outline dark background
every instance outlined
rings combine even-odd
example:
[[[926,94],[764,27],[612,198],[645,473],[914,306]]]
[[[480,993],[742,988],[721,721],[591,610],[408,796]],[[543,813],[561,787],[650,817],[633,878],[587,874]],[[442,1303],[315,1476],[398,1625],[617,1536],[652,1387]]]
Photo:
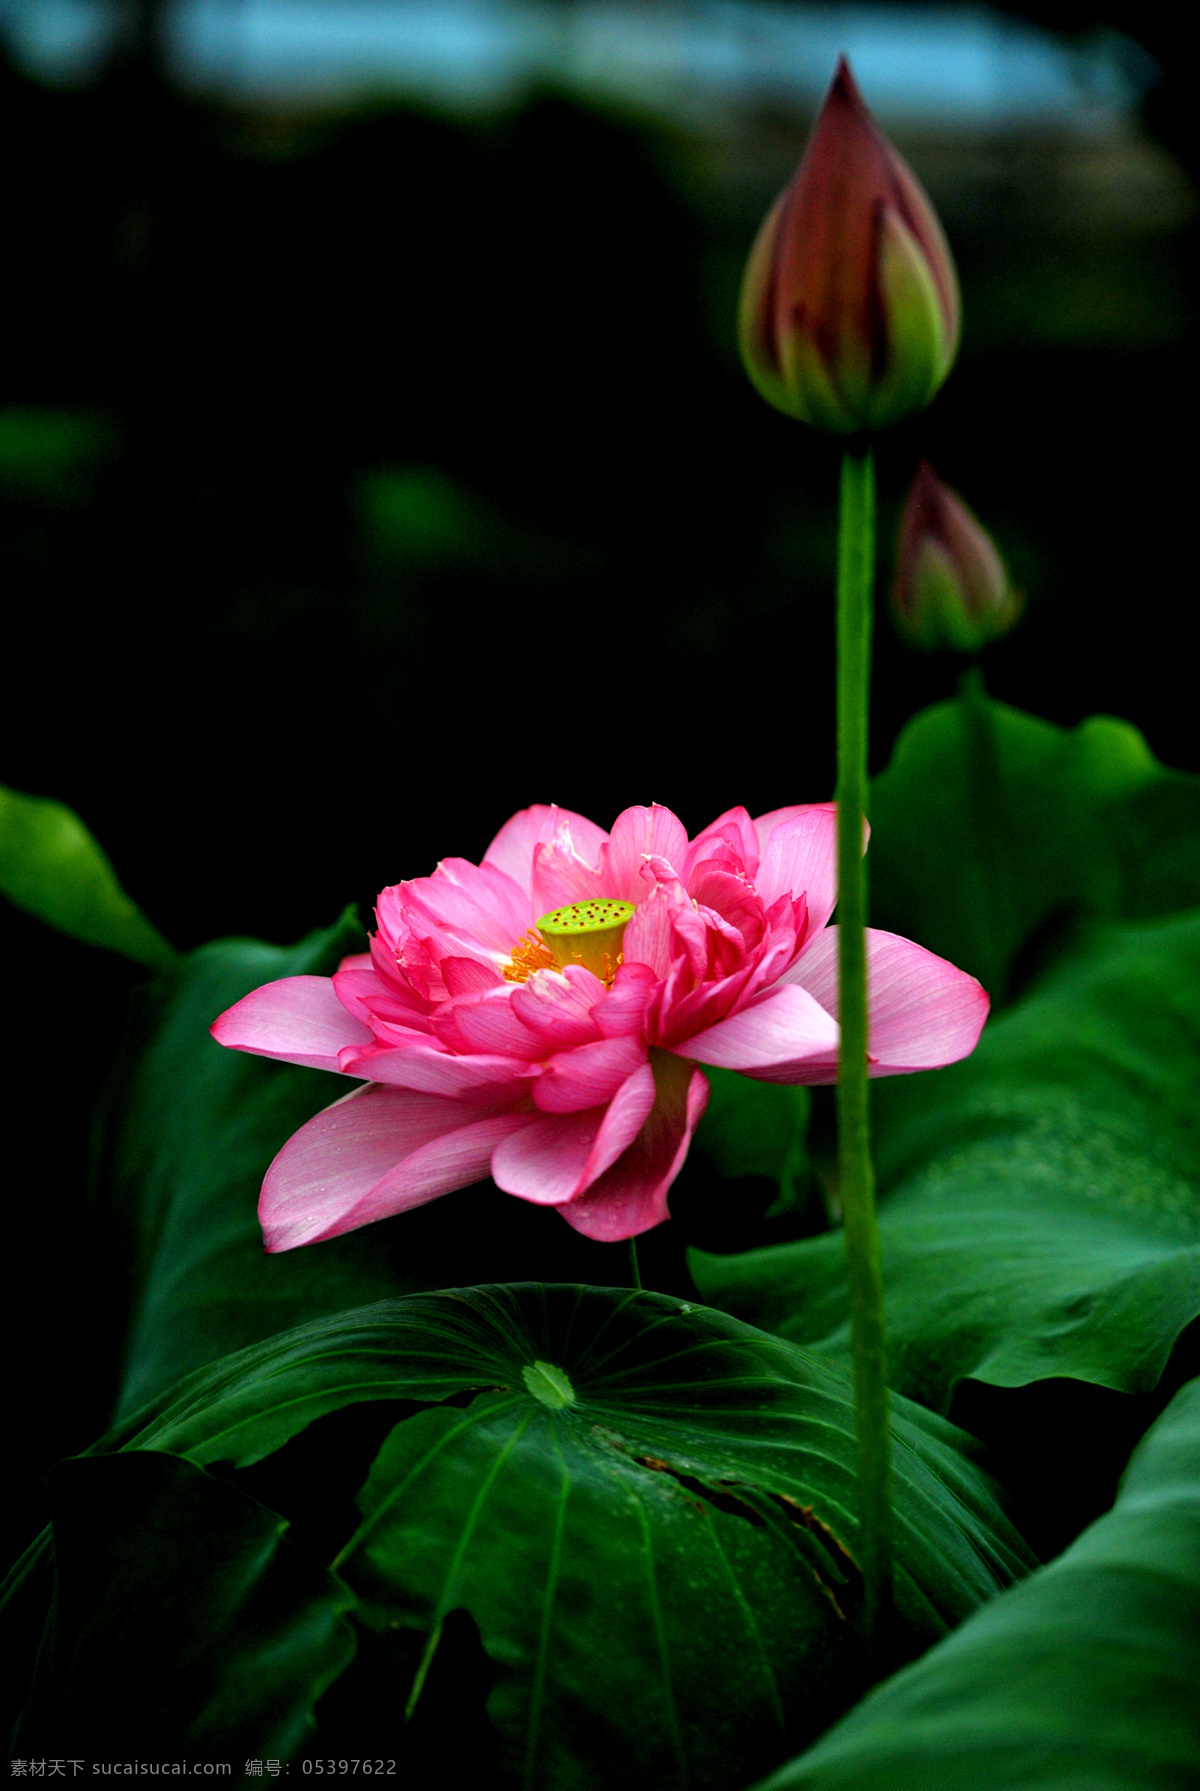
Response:
[[[179,946],[234,929],[285,939],[449,853],[477,857],[505,815],[530,800],[558,800],[608,823],[629,801],[667,801],[694,828],[735,800],[755,810],[831,792],[830,584],[836,451],[756,399],[731,348],[736,284],[758,218],[804,143],[805,118],[750,116],[718,182],[700,137],[544,95],[482,123],[401,110],[248,112],[185,99],[156,79],[152,10],[100,83],[59,93],[0,72],[5,164],[2,404],[56,411],[60,441],[10,447],[1,547],[10,620],[1,759],[5,782],[71,802],[103,841],[136,899]],[[1026,628],[989,666],[995,693],[1067,724],[1099,708],[1128,716],[1169,763],[1199,766],[1191,663],[1176,641],[1191,534],[1191,469],[1180,442],[1194,385],[1191,196],[1144,194],[1104,150],[1043,133],[903,143],[941,206],[964,278],[966,332],[960,364],[932,410],[881,450],[884,527],[922,450],[995,529],[1031,599]],[[901,651],[882,627],[876,676],[874,758],[885,763],[898,725],[952,682],[953,668]],[[1151,93],[1147,129],[1191,159],[1168,75]],[[1095,15],[1133,30],[1155,22],[1142,7]]]
[[[668,802],[693,830],[736,801],[755,811],[832,792],[832,583],[837,449],[765,408],[743,378],[731,340],[737,281],[758,219],[800,152],[809,120],[779,111],[749,116],[719,165],[702,135],[547,93],[474,121],[403,107],[261,110],[189,99],[164,82],[153,7],[145,6],[96,82],[59,92],[0,65],[0,233],[9,267],[0,289],[0,561],[6,605],[0,779],[73,805],[101,840],[134,898],[180,948],[228,931],[286,941],[448,854],[477,858],[507,814],[533,800],[558,800],[607,824],[630,802]],[[1028,6],[1021,14],[1066,34],[1119,27],[1162,64],[1124,145],[1081,145],[1060,133],[898,139],[942,210],[964,280],[966,331],[959,365],[931,411],[880,446],[884,582],[897,506],[923,452],[993,529],[1030,601],[1022,629],[988,656],[992,692],[1065,725],[1099,709],[1133,720],[1168,764],[1199,770],[1194,654],[1183,642],[1194,593],[1195,123],[1174,8],[1097,3],[1095,8]],[[48,1283],[13,1299],[16,1422],[33,1469],[103,1427],[108,1384],[79,1368],[80,1338],[103,1319],[104,1258],[78,1245],[89,1111],[111,1065],[127,970],[5,911],[6,1071],[16,1222],[12,1247],[54,1264]],[[873,762],[882,766],[905,719],[954,687],[955,666],[909,653],[880,618],[874,691]]]

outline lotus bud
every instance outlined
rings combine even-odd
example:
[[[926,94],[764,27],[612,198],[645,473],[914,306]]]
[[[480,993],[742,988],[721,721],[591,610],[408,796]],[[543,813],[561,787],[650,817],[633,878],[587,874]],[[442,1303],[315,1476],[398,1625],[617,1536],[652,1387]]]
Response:
[[[914,645],[929,650],[947,649],[972,654],[1016,625],[1023,604],[992,539],[958,495],[939,479],[927,462],[921,463],[905,504],[898,542],[896,575],[892,593],[894,614],[901,633]]]
[[[869,115],[843,57],[798,170],[767,216],[752,249],[743,282],[739,312],[739,341],[744,364],[759,393],[775,407],[820,429],[846,435],[883,428],[923,409],[941,386],[956,356],[960,330],[960,296],[953,261],[938,219],[917,180]]]

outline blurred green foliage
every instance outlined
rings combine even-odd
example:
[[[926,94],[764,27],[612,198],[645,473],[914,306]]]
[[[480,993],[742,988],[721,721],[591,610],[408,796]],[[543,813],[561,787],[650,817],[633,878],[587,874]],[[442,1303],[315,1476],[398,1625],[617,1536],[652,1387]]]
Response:
[[[533,592],[541,585],[567,582],[595,569],[595,555],[568,540],[522,525],[513,516],[435,467],[413,467],[369,470],[356,477],[351,493],[364,560],[372,571],[408,579],[453,577],[525,584]]]
[[[315,1701],[353,1656],[354,1638],[344,1614],[352,1600],[333,1574],[287,1541],[285,1521],[246,1495],[166,1453],[135,1452],[67,1461],[55,1472],[52,1496],[56,1575],[48,1645],[39,1655],[30,1696],[12,1744],[23,1752],[53,1754],[59,1749],[138,1758],[183,1751],[203,1761],[218,1756],[291,1756],[308,1736]]]
[[[29,504],[53,510],[75,508],[95,500],[99,474],[114,461],[121,448],[121,433],[114,419],[86,411],[34,406],[10,406],[0,409],[0,497],[14,503]]]
[[[171,962],[172,948],[121,889],[110,862],[79,818],[62,803],[0,787],[0,892],[20,908],[71,937],[115,951],[149,967]]]
[[[795,1212],[807,1203],[811,1170],[806,1140],[811,1103],[811,1091],[802,1087],[782,1089],[753,1081],[727,1070],[707,1068],[705,1072],[710,1084],[710,1099],[694,1149],[725,1183],[751,1178],[769,1180],[777,1189],[763,1216],[768,1220]],[[730,1189],[724,1189],[723,1199],[730,1199]]]
[[[962,699],[925,710],[900,735],[890,766],[873,782],[870,801],[872,921],[884,929],[902,933],[978,976],[999,1004],[1037,967],[1040,943],[1052,944],[1054,932],[1081,916],[1140,918],[1168,914],[1200,903],[1200,778],[1159,765],[1138,730],[1112,717],[1094,716],[1069,731],[996,702],[979,707]]]

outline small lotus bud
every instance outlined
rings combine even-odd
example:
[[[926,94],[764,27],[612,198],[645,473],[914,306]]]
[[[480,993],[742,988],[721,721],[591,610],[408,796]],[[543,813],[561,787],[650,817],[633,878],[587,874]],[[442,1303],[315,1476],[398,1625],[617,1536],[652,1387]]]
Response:
[[[798,170],[767,216],[752,249],[744,277],[739,312],[739,340],[745,367],[760,394],[779,409],[818,428],[842,434],[879,429],[924,409],[943,382],[957,353],[960,325],[960,298],[954,265],[938,219],[918,181],[872,120],[843,57]]]
[[[901,521],[892,607],[900,632],[914,645],[929,650],[947,649],[972,654],[1016,625],[1023,603],[991,538],[959,496],[939,479],[927,462],[922,461],[908,496]]]

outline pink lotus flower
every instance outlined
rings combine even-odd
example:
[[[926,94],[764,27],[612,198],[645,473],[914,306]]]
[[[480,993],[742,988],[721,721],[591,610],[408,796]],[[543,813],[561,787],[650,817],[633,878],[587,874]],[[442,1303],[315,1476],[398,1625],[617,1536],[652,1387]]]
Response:
[[[259,1211],[269,1252],[332,1237],[491,1176],[503,1191],[557,1209],[575,1229],[604,1242],[631,1237],[667,1219],[667,1195],[708,1101],[707,1064],[777,1083],[829,1083],[837,1080],[837,928],[827,924],[836,900],[836,810],[822,804],[782,808],[755,820],[732,808],[690,842],[680,821],[663,806],[627,808],[609,834],[579,814],[541,804],[518,813],[500,830],[479,867],[459,858],[381,893],[370,952],[346,959],[332,979],[304,975],[261,986],[216,1020],[212,1035],[225,1046],[341,1073],[364,1083],[304,1126],[282,1149],[266,1174]],[[871,1073],[889,1075],[946,1065],[975,1048],[989,998],[975,980],[902,937],[869,931]]]

